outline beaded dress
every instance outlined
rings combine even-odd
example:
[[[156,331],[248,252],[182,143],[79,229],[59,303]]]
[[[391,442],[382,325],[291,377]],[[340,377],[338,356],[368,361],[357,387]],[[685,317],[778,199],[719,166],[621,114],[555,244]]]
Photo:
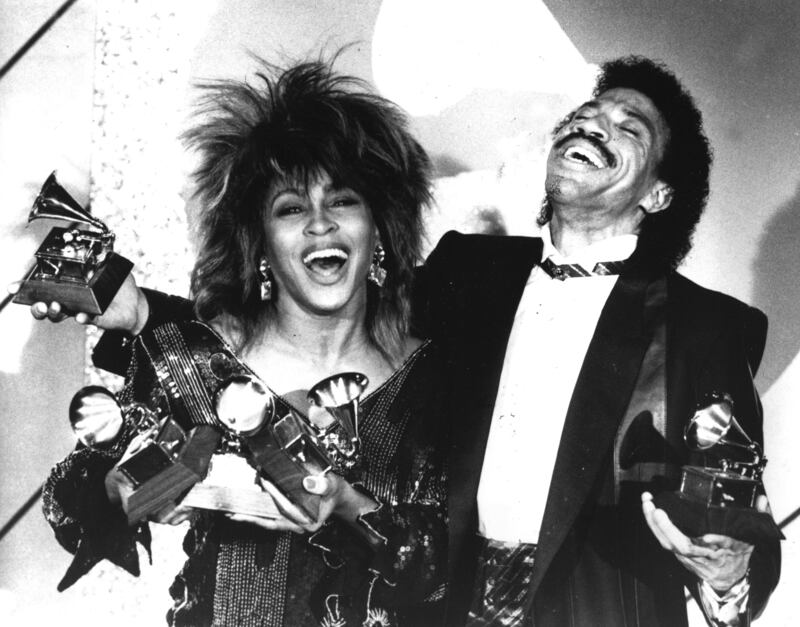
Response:
[[[325,627],[440,624],[443,611],[447,545],[444,453],[441,440],[442,360],[435,345],[427,341],[385,382],[362,397],[360,431],[363,465],[358,477],[347,477],[379,502],[378,509],[362,516],[361,521],[384,539],[382,548],[374,549],[345,524],[332,518],[313,536],[268,531],[251,524],[231,521],[220,513],[203,511],[194,518],[183,544],[188,559],[169,590],[175,602],[167,614],[167,623],[175,626],[234,625],[243,627],[321,625]],[[129,528],[123,512],[109,503],[104,490],[104,476],[120,458],[133,434],[128,424],[120,441],[106,450],[79,447],[51,471],[43,491],[44,513],[62,547],[76,555],[59,588],[64,590],[103,558],[139,575],[137,541],[149,549],[150,538],[147,523]],[[126,383],[119,395],[121,403],[137,401],[164,406],[165,386],[141,339],[136,340]],[[162,325],[185,335],[190,355],[210,390],[217,384],[207,365],[212,354],[231,349],[208,327],[196,321]],[[289,402],[276,395],[277,408],[289,409]]]

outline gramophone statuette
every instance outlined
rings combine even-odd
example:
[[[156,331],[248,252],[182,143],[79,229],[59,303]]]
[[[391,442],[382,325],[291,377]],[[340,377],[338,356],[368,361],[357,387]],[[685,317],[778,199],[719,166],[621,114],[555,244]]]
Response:
[[[316,408],[323,412],[314,412],[318,419],[315,424],[318,435],[334,468],[340,472],[345,472],[357,466],[360,452],[359,421],[359,400],[369,382],[365,375],[355,372],[348,372],[334,375],[319,382],[307,393],[312,412]],[[320,422],[318,417],[321,413],[329,415],[328,422]]]
[[[13,302],[28,305],[38,302],[59,302],[66,313],[83,312],[96,315],[103,313],[132,268],[132,262],[113,252],[114,235],[105,224],[79,205],[58,183],[54,171],[47,179],[33,204],[28,220],[53,219],[71,223],[66,227],[54,227],[36,252],[36,264],[21,286]],[[76,228],[75,223],[85,225],[91,229]]]
[[[708,404],[697,411],[684,429],[684,439],[689,450],[706,452],[717,458],[717,466],[683,466],[680,487],[676,492],[659,494],[656,498],[656,504],[667,512],[674,523],[688,536],[697,537],[707,533],[727,535],[754,544],[761,540],[783,537],[770,514],[756,510],[756,498],[763,493],[762,476],[767,462],[760,445],[749,437],[734,416],[734,404],[730,394],[714,393],[708,396]]]
[[[745,450],[750,457],[750,461],[734,461],[726,457],[720,457],[719,468],[710,468],[687,466],[683,468],[680,491],[689,498],[702,501],[711,506],[754,508],[766,462],[759,444],[751,439],[740,426],[733,415],[733,403],[728,395],[715,395],[708,406],[698,411],[685,429],[684,438],[690,448],[703,451],[712,449],[716,446],[725,445]],[[727,437],[732,431],[739,436],[739,442]]]
[[[360,444],[358,432],[359,400],[368,383],[367,377],[359,373],[343,373],[326,378],[309,391],[309,418],[294,409],[278,413],[272,393],[257,377],[249,373],[220,372],[222,383],[213,398],[214,422],[185,429],[162,411],[137,402],[123,406],[110,390],[96,386],[83,387],[74,397],[69,412],[72,428],[82,445],[94,448],[108,448],[116,445],[126,432],[132,437],[117,467],[129,480],[133,491],[123,496],[123,506],[132,525],[170,503],[179,501],[186,506],[275,518],[280,514],[255,481],[256,472],[268,479],[288,498],[314,520],[318,514],[320,497],[305,490],[302,483],[305,477],[334,471],[346,476],[358,467]],[[211,369],[220,370],[218,360],[212,360]]]
[[[124,508],[130,525],[135,523],[182,497],[189,489],[205,477],[211,457],[220,440],[220,434],[214,427],[202,425],[185,430],[172,419],[140,403],[121,404],[113,393],[99,386],[87,386],[77,392],[70,405],[69,416],[74,433],[82,444],[91,448],[105,448],[114,446],[123,434],[126,423],[134,435],[117,467],[133,486],[132,493],[122,495]]]
[[[229,378],[218,392],[215,402],[218,420],[242,442],[247,452],[250,463],[272,482],[294,503],[313,519],[317,518],[320,496],[308,493],[301,484],[305,476],[324,474],[332,470],[344,474],[357,465],[360,444],[358,434],[359,399],[368,382],[367,377],[359,373],[342,373],[325,379],[314,386],[308,394],[310,406],[309,419],[292,409],[281,416],[276,413],[268,391],[259,380],[250,375],[239,375]]]

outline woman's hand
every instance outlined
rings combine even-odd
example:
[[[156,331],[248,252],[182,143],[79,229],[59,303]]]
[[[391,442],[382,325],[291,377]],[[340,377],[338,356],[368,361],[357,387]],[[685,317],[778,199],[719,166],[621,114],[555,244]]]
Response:
[[[300,534],[307,533],[306,525],[310,524],[310,519],[291,503],[275,486],[261,477],[260,482],[265,491],[263,497],[272,500],[280,514],[274,517],[265,517],[235,513],[225,514],[230,520],[254,524],[269,531],[289,531]]]
[[[146,298],[143,293],[138,287],[132,274],[128,274],[117,293],[103,314],[95,316],[85,313],[77,313],[74,320],[83,325],[92,324],[106,330],[116,330],[128,332],[132,335],[138,335],[144,327],[149,314],[149,308]],[[38,302],[31,305],[30,310],[33,317],[38,320],[48,319],[52,322],[60,322],[69,317],[63,311],[62,305],[57,302]],[[13,282],[8,287],[8,293],[15,294],[20,290],[21,282]]]
[[[366,495],[356,490],[342,477],[334,473],[323,475],[315,475],[304,477],[303,486],[307,492],[320,496],[320,503],[317,520],[313,520],[294,504],[268,480],[261,479],[262,485],[283,516],[278,519],[272,519],[236,514],[229,515],[230,519],[242,522],[250,522],[268,530],[292,531],[296,533],[312,533],[320,529],[332,514],[354,525],[360,514],[374,510],[378,504]]]

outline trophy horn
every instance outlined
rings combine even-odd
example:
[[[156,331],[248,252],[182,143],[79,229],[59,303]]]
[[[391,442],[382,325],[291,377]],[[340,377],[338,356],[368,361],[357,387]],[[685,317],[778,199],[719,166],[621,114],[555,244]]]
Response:
[[[78,440],[84,445],[90,448],[103,448],[114,444],[122,431],[125,420],[130,421],[139,432],[159,428],[158,414],[139,402],[122,406],[116,395],[105,387],[90,385],[82,388],[72,397],[68,412],[71,427]]]
[[[123,411],[115,395],[105,388],[100,386],[87,386],[82,388],[73,396],[68,411],[70,423],[73,431],[78,440],[84,445],[90,448],[100,448],[114,443],[123,428]]]
[[[218,390],[215,396],[214,403],[217,416],[222,425],[234,433],[241,436],[251,436],[256,434],[272,421],[275,411],[275,404],[271,393],[258,379],[250,375],[232,375]]]
[[[28,218],[28,222],[38,219],[46,218],[87,224],[96,228],[103,232],[107,232],[108,228],[102,221],[92,215],[72,198],[69,193],[57,182],[55,170],[46,180],[33,204]]]
[[[352,442],[356,443],[359,439],[358,422],[358,405],[360,397],[370,381],[364,374],[353,372],[346,372],[337,374],[322,380],[311,388],[307,397],[310,403],[324,409],[336,419]]]
[[[684,438],[688,446],[696,450],[706,450],[718,445],[724,445],[747,450],[755,456],[756,460],[760,459],[761,454],[759,445],[750,438],[735,418],[733,410],[733,402],[729,395],[717,395],[712,398],[712,403],[697,411],[685,429]]]

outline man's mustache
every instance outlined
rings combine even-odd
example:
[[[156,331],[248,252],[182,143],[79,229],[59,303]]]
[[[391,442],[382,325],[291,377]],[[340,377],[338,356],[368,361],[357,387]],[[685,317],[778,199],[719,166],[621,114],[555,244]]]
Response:
[[[564,144],[574,139],[581,139],[591,144],[603,157],[610,167],[615,166],[615,159],[613,155],[607,148],[604,143],[594,136],[589,134],[577,128],[558,140],[552,147],[557,150],[563,147]]]

